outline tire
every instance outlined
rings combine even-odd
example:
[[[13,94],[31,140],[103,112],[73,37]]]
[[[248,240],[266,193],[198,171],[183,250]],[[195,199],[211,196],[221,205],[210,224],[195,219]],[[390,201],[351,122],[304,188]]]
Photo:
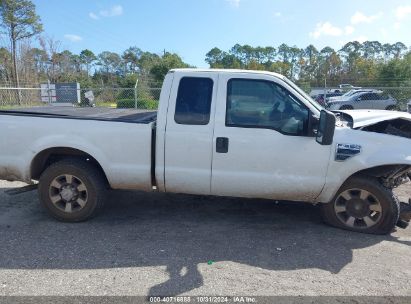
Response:
[[[377,178],[369,176],[363,176],[361,177],[353,177],[344,183],[331,202],[325,204],[321,204],[321,211],[323,219],[326,223],[332,226],[348,230],[365,233],[374,234],[387,234],[393,231],[399,218],[400,209],[400,205],[398,200],[391,190],[381,185]]]
[[[340,107],[340,110],[353,110],[353,107],[352,106],[344,105]]]
[[[52,216],[58,220],[66,222],[78,222],[87,220],[93,217],[103,208],[107,190],[106,181],[102,172],[97,168],[91,164],[82,160],[69,158],[59,161],[50,165],[42,174],[39,180],[39,185],[38,189],[40,201],[42,205]]]

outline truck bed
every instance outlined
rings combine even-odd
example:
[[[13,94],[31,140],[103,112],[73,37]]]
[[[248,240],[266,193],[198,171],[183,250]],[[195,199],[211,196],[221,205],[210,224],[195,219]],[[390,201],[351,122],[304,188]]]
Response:
[[[87,120],[115,121],[119,122],[134,123],[146,124],[157,120],[157,111],[150,110],[132,109],[98,108],[100,107],[81,107],[59,106],[41,106],[43,107],[19,108],[20,109],[4,110],[0,111],[0,115],[30,116],[48,117]]]

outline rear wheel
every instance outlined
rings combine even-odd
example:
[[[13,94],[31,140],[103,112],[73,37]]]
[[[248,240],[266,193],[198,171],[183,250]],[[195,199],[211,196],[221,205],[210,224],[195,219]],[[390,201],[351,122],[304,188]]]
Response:
[[[398,220],[400,208],[399,203],[392,190],[384,187],[380,183],[376,178],[370,177],[353,177],[346,182],[340,189],[332,201],[321,206],[322,210],[322,214],[325,222],[333,226],[349,230],[366,233],[377,234],[386,234],[391,232],[394,228]]]
[[[50,214],[57,219],[62,221],[73,222],[83,221],[92,217],[103,207],[106,189],[107,189],[104,177],[100,171],[93,165],[85,161],[74,159],[67,159],[55,163],[49,166],[42,174],[39,181],[39,195],[41,203]]]

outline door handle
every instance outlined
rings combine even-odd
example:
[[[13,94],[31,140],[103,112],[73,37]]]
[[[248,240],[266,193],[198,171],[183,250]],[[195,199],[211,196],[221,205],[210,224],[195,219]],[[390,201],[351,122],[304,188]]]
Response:
[[[219,153],[227,153],[228,151],[229,143],[229,139],[225,137],[217,137],[216,140],[216,152]]]

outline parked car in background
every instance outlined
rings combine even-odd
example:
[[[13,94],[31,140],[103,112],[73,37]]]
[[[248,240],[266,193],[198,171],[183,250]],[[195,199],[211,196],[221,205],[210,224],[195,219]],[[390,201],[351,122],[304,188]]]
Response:
[[[348,98],[357,94],[369,92],[370,93],[376,93],[380,94],[384,92],[383,91],[374,89],[353,89],[345,93],[340,96],[331,97],[330,96],[329,101],[342,100],[348,99]]]
[[[326,103],[330,100],[331,97],[338,97],[343,95],[344,94],[340,92],[337,92],[333,93],[319,94],[315,99],[319,104],[325,107]]]
[[[364,109],[369,109],[392,110],[397,110],[397,100],[391,96],[386,94],[373,92],[362,92],[353,94],[347,98],[341,98],[336,100],[332,100],[328,101],[327,106],[331,110],[341,110]]]
[[[340,84],[339,87],[341,89],[347,90],[356,89],[360,89],[361,87],[354,86],[350,84]]]

